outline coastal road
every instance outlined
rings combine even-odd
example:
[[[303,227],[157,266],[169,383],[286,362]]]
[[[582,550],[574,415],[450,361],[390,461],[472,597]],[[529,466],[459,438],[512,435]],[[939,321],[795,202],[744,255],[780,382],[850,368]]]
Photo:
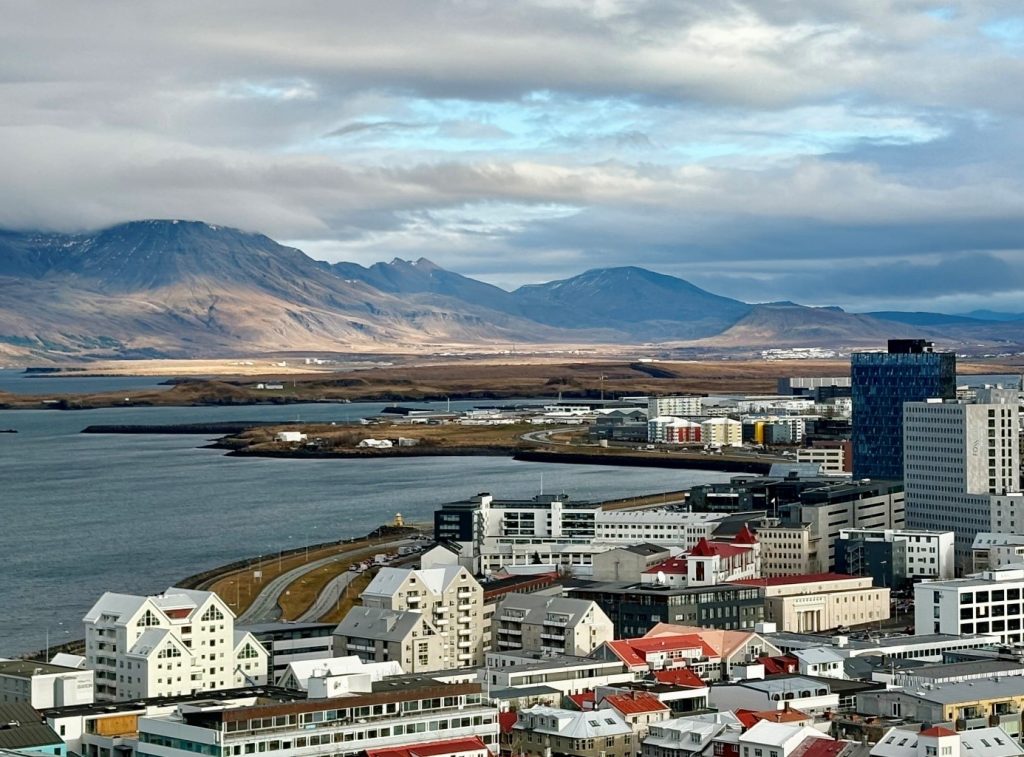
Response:
[[[522,434],[520,438],[525,441],[538,444],[553,445],[558,445],[569,446],[571,442],[558,442],[551,440],[549,434],[557,432],[561,434],[562,430],[548,430],[533,431]]]
[[[352,571],[346,571],[328,582],[309,610],[296,618],[296,622],[315,622],[335,608],[337,604],[349,585],[359,573]],[[388,563],[387,567],[398,567],[419,561],[420,554],[416,553]],[[402,542],[396,542],[394,546],[400,546]]]
[[[263,587],[250,606],[235,621],[237,625],[271,622],[280,619],[279,599],[289,585],[307,573],[320,567],[344,559],[361,559],[385,551],[390,551],[400,546],[415,543],[410,539],[381,543],[305,563],[271,580]]]

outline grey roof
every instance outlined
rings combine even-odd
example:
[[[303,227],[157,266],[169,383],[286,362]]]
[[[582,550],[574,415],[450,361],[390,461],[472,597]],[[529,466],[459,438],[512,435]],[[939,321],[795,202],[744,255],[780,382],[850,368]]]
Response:
[[[519,712],[519,718],[514,728],[522,730],[530,730],[536,733],[552,734],[571,739],[590,739],[622,735],[633,732],[631,728],[614,709],[579,711],[537,705]]]
[[[560,700],[563,693],[561,690],[545,685],[531,685],[533,686],[514,687],[495,689],[490,689],[490,697],[494,699],[505,700],[512,700],[520,698],[538,696],[553,696]]]
[[[365,590],[363,594],[392,596],[410,575],[414,575],[421,586],[436,596],[441,596],[455,580],[465,569],[460,566],[447,566],[445,567],[420,570],[404,568],[382,567]]]
[[[909,672],[913,677],[927,679],[953,678],[961,676],[976,675],[990,675],[1007,672],[1024,674],[1024,669],[1019,662],[1012,660],[978,660],[980,661],[926,665]]]
[[[1024,677],[1014,676],[1005,676],[991,679],[987,678],[960,682],[939,683],[929,689],[921,688],[905,688],[899,693],[924,701],[947,705],[965,701],[973,701],[994,698],[1024,697]]]
[[[963,645],[984,643],[993,641],[994,637],[986,635],[963,635],[931,634],[913,635],[897,634],[888,637],[861,639],[847,638],[845,648],[853,650],[866,650],[880,648],[906,646],[924,647],[935,645],[963,643]],[[781,645],[788,648],[804,648],[824,646],[832,646],[832,635],[818,635],[782,631],[763,635],[766,639],[777,646]]]
[[[536,625],[543,625],[547,613],[554,613],[568,615],[568,626],[574,626],[579,623],[591,608],[599,609],[593,601],[589,600],[542,595],[510,593],[501,599],[495,612],[498,616],[505,609],[515,609],[522,610],[526,613],[521,622],[525,624]]]
[[[235,630],[248,632],[254,634],[273,633],[287,631],[320,630],[326,629],[333,630],[335,624],[310,622],[306,623],[300,622],[280,622],[272,622],[243,625],[235,624]]]
[[[649,543],[643,543],[639,544],[629,545],[617,548],[629,552],[643,556],[649,556],[657,554],[668,553],[670,550],[666,547]]]
[[[29,679],[34,675],[42,675],[80,673],[80,669],[47,663],[22,660],[0,660],[0,675]]]
[[[53,745],[60,745],[64,742],[57,733],[47,725],[40,714],[28,704],[15,703],[13,704],[0,704],[0,748],[16,750]]]
[[[424,621],[423,613],[408,611],[396,611],[384,608],[360,607],[353,607],[335,629],[335,635],[372,639],[390,642],[396,642],[404,640],[418,624]]]
[[[807,649],[795,650],[789,653],[808,664],[822,664],[840,662],[845,659],[830,647],[812,647]]]

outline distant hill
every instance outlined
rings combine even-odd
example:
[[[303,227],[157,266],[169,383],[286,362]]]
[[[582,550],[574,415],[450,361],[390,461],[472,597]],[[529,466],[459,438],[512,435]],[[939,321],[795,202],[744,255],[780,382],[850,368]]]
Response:
[[[928,312],[877,311],[862,313],[865,315],[877,319],[918,326],[923,326],[927,327],[953,325],[972,325],[983,324],[984,320],[967,316]]]
[[[631,266],[626,267],[594,269],[568,279],[521,287],[512,293],[524,314],[545,324],[565,328],[582,327],[618,329],[642,340],[682,340],[700,338],[720,333],[750,312],[751,306],[742,302],[710,293],[682,279]]]
[[[988,310],[975,310],[961,315],[974,319],[986,321],[1015,321],[1024,320],[1024,313],[1011,313]]]
[[[590,270],[567,279],[524,286],[512,292],[441,268],[428,260],[394,260],[365,267],[351,263],[326,264],[260,234],[193,221],[151,220],[126,223],[87,234],[0,231],[0,355],[7,361],[103,357],[200,357],[303,350],[388,352],[428,348],[519,343],[593,344],[597,343],[681,345],[728,352],[781,346],[878,347],[889,337],[916,336],[972,346],[994,344],[1002,351],[1022,340],[1018,322],[929,313],[852,314],[835,307],[811,308],[788,302],[754,305],[711,293],[685,280],[632,266]]]

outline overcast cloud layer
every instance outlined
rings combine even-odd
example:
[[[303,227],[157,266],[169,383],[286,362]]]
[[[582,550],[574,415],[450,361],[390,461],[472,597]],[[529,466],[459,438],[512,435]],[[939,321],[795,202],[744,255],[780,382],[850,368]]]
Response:
[[[261,231],[325,259],[363,262],[422,255],[460,272],[510,287],[610,265],[640,264],[749,301],[784,299],[862,309],[1024,310],[1024,17],[1020,3],[823,0],[812,2],[649,2],[625,0],[399,0],[299,2],[20,2],[0,0],[0,227],[83,230],[137,218],[190,218]]]

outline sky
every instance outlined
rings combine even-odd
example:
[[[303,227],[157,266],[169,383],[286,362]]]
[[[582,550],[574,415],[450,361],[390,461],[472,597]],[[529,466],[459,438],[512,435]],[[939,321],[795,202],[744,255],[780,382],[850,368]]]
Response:
[[[933,2],[869,0],[655,2],[639,0],[400,0],[100,2],[0,0],[0,228],[78,231],[144,218],[188,218],[260,231],[322,259],[360,262],[427,257],[444,267],[509,288],[607,266],[641,265],[750,302],[786,300],[858,310],[1024,310],[1024,6],[1017,2]]]

